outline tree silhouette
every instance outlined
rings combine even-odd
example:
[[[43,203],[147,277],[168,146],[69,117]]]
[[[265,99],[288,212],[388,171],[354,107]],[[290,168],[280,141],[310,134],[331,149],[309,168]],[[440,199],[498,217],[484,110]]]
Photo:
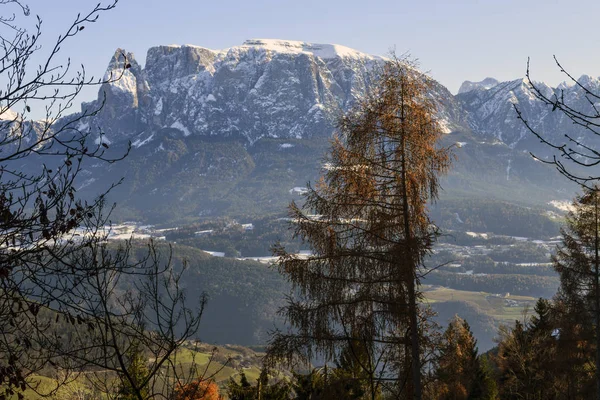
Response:
[[[67,115],[80,92],[87,86],[108,84],[119,79],[130,66],[124,54],[118,55],[120,70],[101,79],[88,77],[84,67],[74,70],[69,59],[62,57],[61,48],[84,32],[86,26],[96,22],[101,14],[115,8],[118,0],[98,5],[87,13],[78,14],[45,53],[41,51],[42,19],[37,15],[32,31],[22,27],[21,18],[32,18],[29,7],[20,0],[0,0],[0,321],[0,398],[9,397],[27,390],[40,391],[35,375],[41,371],[60,368],[61,378],[49,392],[39,394],[50,395],[85,371],[85,378],[108,371],[128,379],[126,356],[132,344],[137,343],[144,354],[153,354],[155,361],[144,383],[153,397],[152,377],[169,364],[170,355],[198,329],[204,298],[198,308],[187,308],[180,285],[181,270],[174,270],[169,256],[161,258],[152,243],[145,254],[133,254],[131,242],[117,248],[105,244],[111,207],[105,208],[105,195],[112,187],[98,188],[99,196],[87,201],[78,197],[76,186],[84,164],[90,162],[114,163],[126,156],[128,152],[114,153],[104,141],[93,139],[102,134],[80,121],[95,115],[100,109],[85,109],[80,113]],[[133,385],[136,398],[143,398],[140,387]],[[35,120],[32,116],[41,110],[43,117]]]

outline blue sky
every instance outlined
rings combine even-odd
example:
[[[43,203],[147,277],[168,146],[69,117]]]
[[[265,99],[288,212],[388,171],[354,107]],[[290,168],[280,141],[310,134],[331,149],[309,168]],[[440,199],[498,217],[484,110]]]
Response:
[[[131,51],[142,64],[148,48],[160,44],[193,44],[215,49],[231,47],[251,38],[272,38],[341,44],[364,52],[382,55],[394,46],[397,53],[409,52],[420,61],[422,68],[455,93],[463,80],[481,80],[489,75],[503,81],[524,76],[527,57],[531,57],[533,78],[555,85],[564,79],[554,65],[552,57],[554,53],[575,76],[585,74],[600,76],[599,35],[597,31],[597,18],[600,13],[600,1],[510,0],[372,0],[366,1],[344,0],[305,0],[301,1],[271,0],[120,0],[116,9],[101,15],[99,21],[85,31],[62,50],[95,75],[102,75],[111,56],[118,47]],[[44,42],[46,46],[78,13],[91,9],[99,0],[28,0],[32,13],[40,15],[44,21]]]

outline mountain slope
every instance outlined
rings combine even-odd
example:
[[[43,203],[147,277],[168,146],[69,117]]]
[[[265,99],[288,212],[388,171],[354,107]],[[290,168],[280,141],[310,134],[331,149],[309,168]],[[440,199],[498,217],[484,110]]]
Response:
[[[160,46],[149,49],[145,69],[141,69],[132,54],[118,49],[106,73],[116,75],[125,61],[132,66],[119,81],[105,85],[100,91],[107,93],[106,106],[97,119],[110,141],[117,141],[125,138],[150,142],[149,135],[159,129],[171,128],[179,131],[184,137],[191,135],[242,137],[252,144],[263,137],[280,138],[302,138],[329,134],[336,114],[354,102],[369,86],[371,69],[383,59],[364,54],[341,46],[312,44],[300,42],[271,40],[249,40],[239,46],[217,51],[195,46]]]
[[[324,154],[338,117],[368,91],[376,69],[386,59],[369,55],[341,46],[266,39],[255,39],[225,50],[212,50],[196,46],[159,46],[150,49],[143,69],[135,60],[134,55],[118,49],[109,64],[107,75],[116,74],[125,62],[132,64],[121,80],[103,86],[96,101],[82,104],[82,109],[102,108],[98,114],[80,122],[81,130],[97,125],[103,133],[94,142],[110,144],[110,152],[122,155],[131,141],[131,152],[125,161],[110,166],[88,165],[79,187],[84,194],[92,195],[123,176],[126,182],[112,192],[112,198],[120,204],[118,216],[155,222],[223,215],[282,213],[287,203],[299,197],[294,189],[318,178]],[[458,145],[455,151],[457,161],[445,182],[443,198],[498,198],[525,204],[536,204],[572,198],[573,189],[556,172],[531,158],[528,151],[544,152],[516,117],[513,105],[517,104],[533,126],[554,135],[566,123],[537,102],[527,84],[521,80],[494,84],[495,80],[488,79],[479,83],[470,83],[455,97],[441,84],[434,82],[430,96],[438,106],[438,116],[445,133],[444,146]],[[577,101],[583,101],[577,87],[564,89]],[[541,88],[549,93],[556,90],[540,84]]]

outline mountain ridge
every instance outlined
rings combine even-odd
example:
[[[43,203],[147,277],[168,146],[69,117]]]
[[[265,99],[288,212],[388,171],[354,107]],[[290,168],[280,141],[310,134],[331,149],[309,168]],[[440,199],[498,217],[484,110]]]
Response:
[[[227,49],[216,51],[197,46],[184,45],[156,46],[149,49],[144,69],[140,67],[133,54],[119,48],[109,63],[106,76],[114,76],[125,62],[132,64],[120,80],[103,85],[99,92],[99,100],[106,93],[114,98],[106,102],[107,112],[101,111],[98,119],[109,141],[131,138],[149,129],[174,128],[186,136],[192,133],[204,135],[242,136],[251,143],[263,137],[304,137],[317,132],[322,134],[329,130],[334,114],[348,108],[369,85],[369,74],[376,62],[383,60],[339,45],[325,45],[291,41],[263,40],[254,39]],[[100,100],[83,105],[97,108]],[[294,111],[294,124],[290,124],[290,111]],[[116,119],[115,108],[121,110],[122,115]],[[297,100],[292,104],[288,104],[290,99]]]
[[[495,86],[500,83],[499,81],[494,78],[488,77],[483,80],[478,82],[464,81],[461,85],[458,91],[458,95],[459,94],[465,93],[474,90],[487,90]]]
[[[125,176],[126,184],[114,191],[113,198],[133,211],[132,217],[169,219],[169,213],[196,218],[246,212],[262,213],[272,209],[282,210],[294,198],[290,191],[318,178],[322,165],[321,161],[339,117],[369,91],[375,70],[386,58],[371,56],[342,46],[270,39],[254,39],[224,50],[214,50],[192,45],[155,46],[149,49],[144,68],[131,53],[119,48],[109,62],[107,76],[121,70],[126,62],[130,64],[122,80],[102,85],[97,101],[82,104],[82,110],[102,108],[94,117],[81,120],[80,127],[98,126],[103,134],[93,140],[111,145],[111,151],[123,150],[131,143],[131,155],[121,164],[100,169],[90,165],[85,171],[88,191]],[[518,106],[536,129],[548,130],[551,138],[563,134],[553,125],[565,122],[538,101],[526,80],[518,79],[477,88],[455,95],[440,83],[432,80],[430,97],[438,106],[438,117],[445,133],[442,144],[448,147],[456,143],[458,160],[444,184],[451,196],[501,197],[508,201],[541,202],[538,196],[548,196],[548,201],[569,199],[572,191],[556,172],[531,158],[528,152],[533,151],[543,157],[548,155],[516,117],[514,106]],[[578,101],[583,99],[577,86],[560,90],[540,83],[539,88],[549,95],[564,90]]]

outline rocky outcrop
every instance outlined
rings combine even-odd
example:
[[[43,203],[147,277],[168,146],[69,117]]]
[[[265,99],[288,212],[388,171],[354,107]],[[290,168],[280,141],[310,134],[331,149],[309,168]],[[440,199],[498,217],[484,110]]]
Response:
[[[457,98],[468,115],[467,119],[471,130],[481,137],[485,137],[496,140],[518,150],[539,151],[543,153],[549,150],[544,146],[540,146],[539,141],[517,117],[516,108],[522,113],[523,117],[534,130],[553,143],[560,144],[566,143],[565,133],[574,138],[581,138],[586,145],[599,146],[600,141],[583,128],[576,125],[562,113],[549,105],[543,103],[536,97],[536,93],[527,79],[499,83],[488,89],[475,89],[459,94]],[[580,85],[561,85],[557,89],[540,82],[534,82],[535,87],[546,97],[552,99],[563,99],[568,106],[592,116],[598,113],[597,108],[600,104],[600,99],[587,95],[582,86],[594,93],[600,93],[600,80],[584,75],[578,81]]]
[[[463,82],[459,89],[458,93],[460,94],[468,92],[474,90],[487,90],[495,86],[500,82],[495,79],[490,77],[488,77],[483,80],[478,82],[474,82],[468,81]]]
[[[102,86],[97,101],[83,107],[98,107],[105,100],[103,108],[94,121],[103,130],[108,141],[134,139],[138,134],[173,128],[183,136],[197,135],[242,137],[252,144],[263,137],[280,138],[298,138],[331,134],[335,118],[368,89],[373,68],[381,59],[340,46],[276,40],[250,40],[239,46],[217,51],[190,45],[153,47],[148,52],[145,69],[140,68],[132,54],[119,49],[109,64],[106,77],[116,76],[125,61],[132,65],[120,79]]]
[[[386,60],[341,46],[289,41],[256,39],[222,51],[189,45],[158,46],[149,49],[143,69],[132,54],[119,49],[109,63],[106,77],[117,76],[126,63],[130,64],[120,79],[102,86],[97,100],[83,105],[84,109],[101,111],[78,122],[78,129],[102,133],[94,142],[112,144],[106,151],[122,156],[129,141],[134,149],[124,161],[104,168],[93,163],[82,174],[92,185],[81,184],[81,188],[93,193],[96,188],[105,188],[125,176],[125,183],[111,193],[114,199],[148,220],[166,220],[181,217],[244,213],[251,209],[259,213],[285,208],[293,194],[290,190],[318,178],[323,156],[338,117],[369,91],[375,71]],[[440,83],[431,81],[429,97],[436,104],[439,121],[445,134],[441,145],[454,147],[457,158],[444,187],[459,196],[502,196],[508,200],[529,202],[541,193],[552,199],[564,199],[562,180],[554,170],[530,157],[529,152],[544,148],[516,117],[515,104],[533,127],[556,139],[575,128],[572,123],[537,100],[528,82],[521,80],[500,83],[490,78],[480,82],[464,84],[459,95],[454,96]],[[562,95],[574,107],[591,107],[583,90],[577,85],[562,85],[558,88],[537,84],[546,95]],[[583,76],[579,81],[593,89],[600,89],[599,80]]]

